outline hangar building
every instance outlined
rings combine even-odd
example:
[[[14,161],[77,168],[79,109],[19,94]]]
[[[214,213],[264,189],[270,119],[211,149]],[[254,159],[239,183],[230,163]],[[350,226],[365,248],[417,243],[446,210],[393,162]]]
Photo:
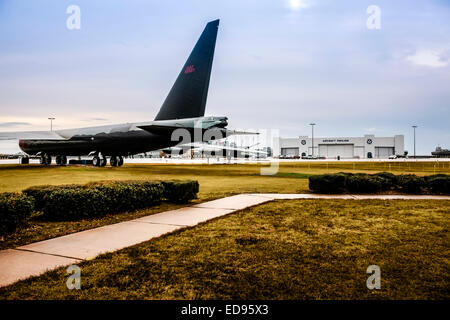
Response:
[[[314,155],[328,159],[335,159],[339,156],[342,159],[357,159],[378,158],[380,159],[387,158],[392,155],[404,155],[404,135],[396,135],[392,137],[376,137],[373,135],[365,135],[362,137],[341,137],[319,138],[314,137],[314,140],[307,136],[301,136],[298,138],[276,138],[274,152],[274,156],[295,157],[302,157]],[[314,153],[312,152],[314,147]]]

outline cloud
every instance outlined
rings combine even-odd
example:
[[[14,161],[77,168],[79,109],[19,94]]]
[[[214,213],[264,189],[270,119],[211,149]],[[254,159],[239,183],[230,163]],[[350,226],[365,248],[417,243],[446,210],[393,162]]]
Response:
[[[31,124],[32,123],[24,122],[1,122],[0,125],[0,127],[5,128],[7,128],[19,126],[30,126]]]
[[[92,117],[90,118],[80,120],[82,121],[109,121],[109,119],[98,117]]]
[[[406,60],[416,65],[436,68],[448,66],[450,62],[450,58],[449,53],[441,50],[426,49],[422,50],[418,50],[415,54],[407,56]]]

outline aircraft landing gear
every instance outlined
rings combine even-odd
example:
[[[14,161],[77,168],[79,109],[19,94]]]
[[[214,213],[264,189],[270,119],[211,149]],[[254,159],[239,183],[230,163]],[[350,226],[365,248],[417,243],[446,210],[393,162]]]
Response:
[[[29,164],[29,157],[25,156],[26,157],[22,157],[19,159],[19,163],[22,164]]]
[[[123,157],[121,156],[111,156],[110,159],[110,164],[112,167],[121,166],[123,165]]]
[[[98,156],[94,156],[93,161],[93,166],[98,167],[100,163],[100,158]]]
[[[116,167],[118,164],[118,157],[116,156],[111,156],[110,159],[110,164],[112,167]]]
[[[100,167],[100,158],[97,156],[96,156],[92,159],[92,163],[94,167]]]
[[[55,160],[57,165],[66,165],[67,163],[67,157],[63,155],[58,155],[60,156],[56,156]]]
[[[99,156],[95,155],[97,156],[94,156],[93,161],[93,165],[97,167],[102,167],[106,166],[107,160],[104,156],[99,157]]]
[[[43,165],[50,165],[52,161],[52,159],[50,155],[43,153],[40,157],[40,164]]]

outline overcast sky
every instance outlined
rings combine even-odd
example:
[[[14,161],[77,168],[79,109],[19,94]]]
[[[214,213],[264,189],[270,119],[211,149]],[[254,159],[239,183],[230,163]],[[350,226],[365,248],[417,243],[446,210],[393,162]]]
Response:
[[[229,116],[230,128],[278,128],[284,138],[310,134],[309,122],[316,122],[315,136],[361,136],[368,133],[380,136],[405,135],[405,148],[413,153],[412,125],[417,125],[417,154],[428,154],[438,145],[450,149],[450,1],[446,0],[352,0],[221,0],[176,0],[154,1],[144,0],[72,1],[40,0],[0,0],[0,131],[45,130],[49,128],[48,116],[56,117],[54,128],[81,127],[104,124],[153,120],[158,110],[206,23],[217,18],[221,19],[206,111],[207,115]],[[69,5],[78,5],[81,10],[81,29],[69,30],[66,26]],[[369,15],[366,11],[371,4],[381,8],[381,29],[367,29]]]

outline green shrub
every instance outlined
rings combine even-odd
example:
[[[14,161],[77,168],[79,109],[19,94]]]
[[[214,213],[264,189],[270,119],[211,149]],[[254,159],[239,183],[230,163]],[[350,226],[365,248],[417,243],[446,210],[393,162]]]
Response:
[[[381,184],[382,184],[381,189],[384,190],[393,190],[397,188],[398,188],[398,176],[388,172],[382,172],[374,174],[371,176],[378,177]]]
[[[26,223],[27,219],[31,216],[34,206],[34,199],[24,194],[16,193],[2,193],[0,196],[0,235],[4,235],[12,231]]]
[[[54,220],[70,220],[97,217],[110,213],[114,213],[130,211],[150,207],[160,202],[163,196],[163,186],[160,182],[148,181],[118,181],[120,182],[93,183],[83,186],[60,188],[52,188],[45,196],[45,202],[42,209],[44,218]]]
[[[345,192],[346,188],[346,182],[348,174],[343,173],[339,173],[337,174],[330,174],[316,175],[309,177],[309,187],[313,192],[322,193],[341,193]]]
[[[127,181],[99,182],[88,184],[86,186],[100,191],[111,200],[107,201],[111,203],[115,202],[110,210],[118,210],[119,212],[140,209],[153,206],[154,205],[162,200],[164,193],[164,187],[162,183],[158,181],[139,181],[127,180]]]
[[[313,192],[322,193],[343,193],[347,192],[358,193],[376,193],[382,191],[397,191],[416,194],[426,193],[445,194],[450,194],[450,175],[446,175],[442,174],[425,177],[420,177],[412,174],[404,175],[395,175],[390,173],[384,172],[373,174],[358,173],[354,174],[341,172],[336,174],[327,174],[311,176],[309,179],[309,187]]]
[[[414,193],[412,194],[422,193],[425,186],[425,181],[423,177],[419,177],[413,174],[409,174],[407,175],[399,175],[398,178],[398,186],[400,190],[401,191],[407,193]]]
[[[380,191],[382,188],[383,183],[382,182],[383,178],[362,173],[352,174],[347,176],[346,182],[345,186],[347,191],[353,192],[370,193],[374,193]]]
[[[51,220],[71,220],[102,216],[109,213],[116,213],[136,210],[150,207],[158,203],[163,199],[173,202],[186,202],[192,199],[196,198],[199,188],[198,181],[132,181],[103,181],[90,183],[83,185],[38,186],[25,189],[24,193],[35,198],[35,210],[43,212],[42,219]]]
[[[440,194],[450,194],[450,175],[438,174],[434,175],[425,177],[425,187],[433,193]]]
[[[69,184],[71,185],[52,185],[34,186],[21,191],[25,194],[34,198],[35,202],[35,211],[42,211],[47,199],[47,196],[54,191],[72,189],[70,190],[78,189],[86,187],[82,185]]]
[[[104,194],[103,196],[96,190],[85,188],[81,188],[79,189],[58,189],[54,190],[47,195],[42,209],[43,213],[43,218],[47,220],[73,220],[99,216],[103,213],[106,213],[110,206],[105,206],[104,199]]]
[[[199,185],[197,181],[191,180],[186,181],[161,181],[164,187],[164,192],[163,197],[171,202],[182,203],[190,201],[188,200],[196,199],[199,191]]]

